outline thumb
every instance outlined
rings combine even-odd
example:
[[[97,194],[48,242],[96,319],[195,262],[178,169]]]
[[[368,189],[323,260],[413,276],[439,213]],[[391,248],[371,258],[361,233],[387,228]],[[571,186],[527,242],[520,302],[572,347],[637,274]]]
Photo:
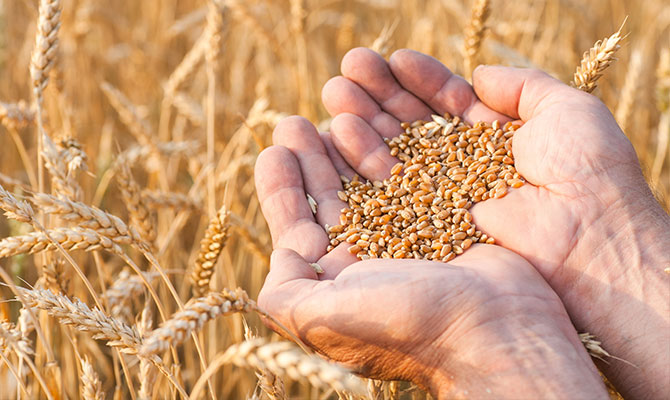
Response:
[[[318,277],[316,272],[303,257],[296,252],[290,249],[281,248],[273,251],[271,258],[270,271],[266,278],[264,289],[274,289],[281,285],[291,281],[306,279],[318,282]]]
[[[480,65],[473,71],[473,84],[475,92],[482,102],[492,109],[516,119],[520,119],[525,122],[546,108],[570,97],[591,96],[572,88],[542,71],[535,69],[514,68],[510,67]]]

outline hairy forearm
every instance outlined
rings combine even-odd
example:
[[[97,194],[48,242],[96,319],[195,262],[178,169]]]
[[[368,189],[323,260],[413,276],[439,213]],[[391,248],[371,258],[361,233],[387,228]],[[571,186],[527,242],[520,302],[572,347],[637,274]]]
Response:
[[[609,359],[602,367],[607,376],[624,395],[636,398],[659,398],[670,391],[670,373],[667,367],[670,363],[670,275],[665,270],[670,267],[670,218],[652,198],[647,197],[638,201],[629,202],[614,213],[600,219],[585,231],[572,258],[565,264],[581,269],[582,273],[564,293],[559,293],[577,327],[596,335],[603,343],[603,347],[614,356],[627,361]]]

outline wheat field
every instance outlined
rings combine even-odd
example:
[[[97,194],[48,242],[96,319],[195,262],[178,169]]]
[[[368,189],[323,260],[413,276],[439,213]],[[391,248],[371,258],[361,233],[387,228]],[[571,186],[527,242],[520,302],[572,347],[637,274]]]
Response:
[[[488,19],[472,10],[474,0],[159,0],[149,1],[55,0],[0,0],[0,202],[7,216],[0,219],[0,399],[115,399],[216,398],[220,399],[425,398],[429,396],[409,383],[367,381],[304,351],[271,332],[260,320],[264,312],[254,302],[268,271],[272,246],[253,185],[253,166],[260,151],[271,144],[272,128],[286,115],[301,114],[326,131],[330,120],[319,99],[322,85],[339,71],[339,61],[348,50],[360,46],[372,47],[387,58],[395,49],[410,48],[435,56],[455,72],[468,76],[473,66],[483,63],[542,68],[565,82],[571,82],[584,52],[622,27],[620,46],[592,92],[606,103],[634,145],[650,185],[665,208],[670,208],[670,5],[666,0],[548,0],[490,1]]]

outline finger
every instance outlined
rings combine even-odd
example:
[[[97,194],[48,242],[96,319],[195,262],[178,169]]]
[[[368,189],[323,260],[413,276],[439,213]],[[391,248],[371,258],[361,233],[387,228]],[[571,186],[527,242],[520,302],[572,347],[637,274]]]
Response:
[[[320,136],[326,150],[335,168],[340,175],[348,178],[352,178],[355,174],[355,172],[344,159],[335,146],[332,140],[331,132],[320,132]]]
[[[349,79],[340,76],[331,79],[325,84],[322,90],[322,100],[329,114],[334,117],[342,113],[349,113],[358,115],[366,121],[380,136],[389,138],[398,136],[403,131],[400,125],[400,121],[382,110],[375,100],[368,95],[363,89]]]
[[[263,151],[258,158],[255,169],[255,178],[257,191],[262,210],[268,224],[275,248],[288,248],[293,250],[310,262],[316,261],[324,254],[329,241],[324,229],[316,223],[308,204],[303,186],[299,163],[291,151],[281,146],[271,146]]]
[[[547,74],[538,70],[496,66],[478,66],[473,73],[474,90],[481,100],[490,108],[504,114],[527,121],[543,109],[556,103],[557,99],[573,97],[584,98],[589,96],[578,90],[571,88]]]
[[[391,71],[403,87],[419,98],[440,114],[447,113],[463,117],[467,122],[471,124],[477,121],[490,121],[497,120],[504,122],[510,120],[507,116],[492,110],[479,100],[472,88],[463,78],[454,74],[435,58],[410,50],[405,49],[394,52],[389,61]]]
[[[435,112],[419,99],[400,85],[392,73],[386,60],[374,51],[366,48],[356,48],[348,52],[344,57],[341,64],[341,69],[343,76],[356,83],[368,93],[380,106],[384,110],[399,120],[409,122],[420,119],[426,119]]]
[[[340,114],[333,119],[331,126],[331,133],[335,146],[347,162],[361,175],[365,178],[372,181],[380,181],[390,176],[391,168],[399,161],[394,157],[390,155],[389,147],[366,121],[354,114]]]
[[[274,143],[288,148],[296,157],[299,163],[306,192],[310,194],[317,203],[316,219],[323,227],[327,224],[332,226],[337,224],[339,220],[340,210],[347,205],[337,197],[337,192],[342,190],[341,180],[327,152],[315,127],[307,120],[301,117],[290,117],[281,121],[274,130],[273,137]]]

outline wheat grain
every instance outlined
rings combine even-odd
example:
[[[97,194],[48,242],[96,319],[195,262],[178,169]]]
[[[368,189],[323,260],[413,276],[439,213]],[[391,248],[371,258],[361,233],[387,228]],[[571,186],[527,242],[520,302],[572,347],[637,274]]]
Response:
[[[391,177],[381,182],[362,182],[357,178],[344,180],[344,191],[338,192],[338,197],[349,204],[341,212],[339,225],[329,227],[329,252],[341,243],[347,244],[349,252],[362,259],[375,258],[413,258],[448,262],[465,251],[474,243],[494,243],[494,239],[477,230],[469,210],[474,203],[504,196],[509,187],[520,187],[524,182],[513,166],[512,141],[517,125],[510,122],[502,126],[496,121],[491,124],[480,122],[470,127],[458,117],[434,115],[432,121],[417,121],[413,123],[403,123],[404,133],[387,141],[390,153],[401,161],[392,168]]]
[[[49,290],[18,288],[24,298],[26,307],[37,308],[45,311],[51,316],[58,319],[60,323],[73,327],[78,330],[91,333],[94,339],[105,340],[110,347],[118,347],[122,353],[135,354],[142,343],[140,336],[135,329],[116,319],[107,315],[96,307],[92,309],[76,298],[71,299],[64,295],[54,293]]]
[[[255,309],[255,303],[248,299],[247,293],[240,289],[233,291],[226,289],[220,292],[210,292],[206,297],[194,298],[185,305],[183,310],[176,313],[148,336],[139,352],[143,356],[149,356],[163,352],[168,349],[170,345],[177,345],[186,340],[191,333],[201,329],[205,322],[218,317],[241,312],[247,312]]]
[[[574,74],[572,85],[577,88],[590,94],[597,86],[597,81],[613,61],[617,60],[614,56],[616,52],[620,47],[620,42],[626,37],[620,35],[623,28],[623,23],[618,31],[609,37],[596,42],[593,47],[584,53],[580,64]]]
[[[490,7],[489,0],[475,0],[472,8],[471,17],[465,31],[464,42],[464,71],[467,78],[470,78],[476,62],[476,58],[480,48],[485,29],[486,20],[487,20],[490,13]]]
[[[200,250],[197,257],[195,268],[191,276],[193,283],[193,291],[196,296],[201,296],[210,290],[210,282],[216,263],[228,237],[228,231],[230,227],[229,219],[231,215],[224,205],[210,221],[207,228],[204,236],[200,243]]]
[[[102,385],[97,373],[86,356],[84,358],[80,360],[82,370],[81,379],[81,395],[84,400],[103,400],[105,396],[102,390]]]

